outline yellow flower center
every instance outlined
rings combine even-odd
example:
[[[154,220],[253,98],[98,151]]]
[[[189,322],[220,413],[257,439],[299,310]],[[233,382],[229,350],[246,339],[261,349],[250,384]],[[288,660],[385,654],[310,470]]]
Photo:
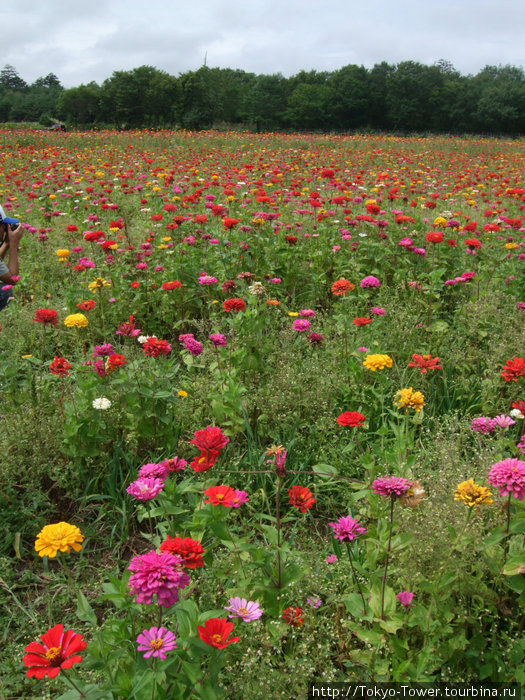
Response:
[[[223,642],[222,641],[222,636],[219,634],[214,634],[213,636],[212,634],[212,639],[217,643]]]
[[[249,612],[247,608],[242,607],[237,611],[242,614],[248,614]]]
[[[161,638],[157,638],[150,641],[150,646],[152,649],[156,651],[162,648],[163,644],[163,640]]]
[[[52,663],[55,661],[61,656],[61,652],[59,648],[55,647],[50,647],[46,653],[46,658]]]

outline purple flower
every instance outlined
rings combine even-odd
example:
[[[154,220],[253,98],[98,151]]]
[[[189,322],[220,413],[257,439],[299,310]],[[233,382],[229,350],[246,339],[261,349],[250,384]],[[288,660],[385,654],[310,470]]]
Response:
[[[501,496],[506,496],[510,494],[519,500],[523,500],[525,496],[525,461],[511,458],[508,458],[500,462],[495,463],[490,469],[488,477],[488,482],[493,486],[497,487]]]
[[[224,608],[226,610],[230,612],[229,618],[238,617],[247,623],[258,619],[263,615],[263,611],[256,602],[246,600],[246,599],[238,597],[233,597],[228,600],[229,605]]]
[[[297,319],[293,322],[293,326],[292,326],[295,331],[302,332],[310,330],[311,326],[311,324],[308,320],[304,319]]]
[[[306,338],[311,344],[316,345],[322,344],[324,341],[324,336],[321,334],[313,332],[310,332],[306,337]]]
[[[414,483],[402,477],[388,476],[375,479],[372,485],[373,492],[382,496],[394,498],[401,496],[408,491],[413,484]]]
[[[203,351],[203,345],[199,341],[195,340],[193,334],[180,334],[179,337],[179,341],[184,345],[185,349],[189,351],[193,356],[199,356]]]
[[[345,516],[338,519],[337,522],[329,523],[329,526],[333,528],[334,537],[342,541],[345,540],[351,541],[355,539],[359,536],[367,533],[367,530],[361,526],[359,522],[350,516]]]
[[[317,609],[321,606],[322,602],[320,598],[307,598],[307,604]]]
[[[364,278],[363,278],[360,283],[360,287],[363,288],[380,287],[381,285],[379,279],[374,276],[368,276]]]
[[[224,335],[219,333],[214,333],[216,334],[209,334],[209,339],[215,347],[225,346],[227,345],[227,341],[225,336]]]
[[[411,606],[414,595],[414,593],[407,591],[403,591],[397,594],[396,593],[396,597],[399,601],[405,608],[409,608]]]
[[[164,659],[166,658],[166,653],[177,648],[176,639],[175,635],[170,631],[163,627],[152,627],[148,630],[145,630],[137,636],[138,651],[144,652],[144,658],[157,657]]]
[[[144,554],[133,557],[127,569],[133,572],[128,581],[128,592],[132,595],[136,595],[136,603],[152,604],[153,595],[157,595],[157,603],[163,607],[169,607],[179,600],[179,590],[185,588],[190,580],[188,575],[184,570],[184,559],[169,552],[158,553],[154,550]]]
[[[130,484],[125,491],[138,500],[142,500],[144,501],[152,499],[161,492],[164,487],[164,480],[156,477],[140,477],[135,481]]]

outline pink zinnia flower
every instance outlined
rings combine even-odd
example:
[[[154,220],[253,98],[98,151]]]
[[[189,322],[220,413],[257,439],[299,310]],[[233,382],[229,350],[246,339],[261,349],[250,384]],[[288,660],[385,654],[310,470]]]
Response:
[[[187,461],[176,456],[175,457],[166,459],[161,461],[158,466],[165,468],[167,474],[174,472],[183,471],[187,465]]]
[[[518,450],[523,454],[525,454],[525,433],[523,436],[522,434],[520,441],[517,445]]]
[[[365,288],[380,287],[381,285],[379,279],[374,276],[367,276],[361,280],[360,285],[361,288]]]
[[[152,627],[148,630],[145,630],[137,636],[138,651],[144,652],[144,658],[157,657],[164,659],[166,658],[166,653],[177,648],[176,639],[175,635],[170,631],[163,627]]]
[[[471,430],[474,432],[481,432],[482,434],[495,432],[496,424],[492,418],[482,416],[477,418],[473,419],[471,423]]]
[[[500,462],[495,463],[491,468],[488,477],[488,482],[493,486],[497,487],[501,496],[511,495],[519,500],[523,500],[525,496],[525,461],[511,458],[508,458]]]
[[[338,557],[334,554],[330,554],[325,558],[325,562],[329,564],[334,563],[338,561]]]
[[[510,417],[503,414],[500,415],[495,417],[493,420],[496,425],[501,428],[507,428],[515,424],[515,421]]]
[[[191,355],[195,356],[199,356],[203,351],[203,345],[199,341],[195,340],[193,334],[180,334],[179,337],[179,341],[183,344],[185,348]]]
[[[299,315],[304,318],[311,318],[315,316],[315,311],[314,311],[310,309],[304,309],[299,312]]]
[[[405,608],[409,608],[411,606],[414,595],[414,593],[407,591],[403,591],[397,594],[396,593],[396,597],[399,601]]]
[[[163,479],[155,477],[140,477],[129,485],[125,491],[138,500],[142,500],[144,501],[152,499],[162,491],[165,483]]]
[[[321,606],[322,602],[320,598],[307,598],[307,604],[317,609]]]
[[[372,485],[373,492],[382,496],[394,498],[401,496],[413,485],[413,482],[401,477],[389,476],[375,479]]]
[[[293,326],[292,326],[295,331],[302,332],[310,330],[311,326],[311,324],[308,320],[302,319],[297,319],[293,322]]]
[[[163,607],[169,607],[179,600],[179,591],[187,586],[190,580],[188,574],[184,570],[184,559],[168,552],[158,553],[154,549],[146,554],[135,556],[127,568],[133,572],[128,583],[128,592],[132,595],[136,595],[136,603],[152,604],[153,595],[157,595],[157,603]]]
[[[256,602],[246,600],[246,599],[238,597],[234,597],[228,600],[229,605],[224,608],[227,611],[231,613],[228,617],[230,618],[234,617],[238,617],[247,623],[258,619],[262,616],[263,611]]]
[[[356,520],[349,516],[345,516],[338,519],[337,522],[329,523],[329,526],[333,528],[334,537],[342,541],[345,540],[352,541],[359,536],[367,533],[367,530]]]
[[[215,347],[226,346],[227,342],[226,338],[223,334],[217,333],[215,334],[209,334],[209,339]]]
[[[93,347],[92,357],[95,358],[101,357],[110,356],[115,353],[112,344],[104,344],[102,345],[97,345]]]
[[[119,334],[130,337],[136,337],[141,333],[141,329],[137,329],[133,321],[133,314],[129,318],[129,322],[126,322],[117,326],[117,329],[116,333]]]
[[[374,307],[373,306],[370,310],[370,313],[381,316],[385,315],[386,311],[384,308]]]
[[[168,472],[165,466],[161,463],[148,463],[139,468],[138,476],[142,478],[155,478],[160,479],[164,481],[167,477]]]
[[[248,502],[250,500],[247,492],[240,490],[235,489],[235,497],[232,498],[231,507],[238,508],[244,503]]]

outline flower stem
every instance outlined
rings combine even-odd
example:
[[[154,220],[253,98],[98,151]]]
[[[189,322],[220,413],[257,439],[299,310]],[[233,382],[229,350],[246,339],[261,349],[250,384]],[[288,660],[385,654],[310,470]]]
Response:
[[[381,613],[380,617],[384,620],[384,601],[386,585],[387,573],[391,548],[391,540],[392,538],[393,524],[394,504],[396,499],[396,495],[392,495],[391,498],[390,517],[390,521],[389,536],[387,550],[386,555],[385,566],[382,583],[381,594]]]
[[[67,680],[79,694],[80,698],[86,698],[87,696],[78,686],[72,678],[67,675],[66,671],[62,667],[61,672]]]
[[[238,558],[243,574],[244,579],[248,578],[247,577],[242,560],[240,555],[240,551],[238,550],[234,540],[231,532],[226,522],[225,521],[225,526],[234,547],[234,551]]]
[[[281,491],[282,481],[279,476],[277,480],[276,503],[276,518],[277,540],[277,565],[278,573],[277,584],[277,588],[280,589],[282,585],[282,574],[281,551],[280,552],[281,544],[281,529],[280,506],[280,495]]]
[[[350,547],[350,543],[347,541],[346,543],[348,556],[354,580],[357,587],[363,603],[363,614],[366,614],[366,605],[362,590],[358,580],[357,575],[353,563],[351,555]]]

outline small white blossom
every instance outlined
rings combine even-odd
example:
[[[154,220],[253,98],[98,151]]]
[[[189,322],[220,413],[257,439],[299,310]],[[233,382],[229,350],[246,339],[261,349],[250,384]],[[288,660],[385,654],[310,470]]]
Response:
[[[101,410],[106,410],[110,408],[111,406],[111,401],[108,399],[104,397],[100,397],[93,400],[92,405],[94,409]]]

